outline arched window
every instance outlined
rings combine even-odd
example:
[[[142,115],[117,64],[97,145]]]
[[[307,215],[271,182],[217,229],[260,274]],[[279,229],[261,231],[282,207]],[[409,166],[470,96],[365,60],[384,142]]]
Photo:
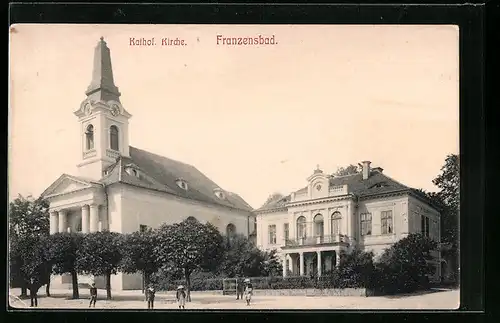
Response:
[[[341,218],[341,213],[337,211],[333,213],[331,217],[331,224],[332,236],[336,236],[340,235],[340,228]]]
[[[306,219],[304,216],[300,216],[297,220],[297,238],[305,238],[306,236]]]
[[[92,126],[91,124],[87,126],[85,134],[86,140],[86,150],[89,150],[94,149],[94,131],[93,124]]]
[[[226,235],[229,237],[231,237],[235,235],[236,233],[236,228],[234,224],[230,223],[229,223],[226,228]]]
[[[195,217],[191,216],[190,216],[185,220],[188,221],[197,221],[197,219]]]
[[[118,151],[119,149],[119,135],[118,128],[114,125],[113,124],[110,128],[110,148],[113,150]]]
[[[322,215],[321,214],[317,214],[314,218],[314,232],[316,237],[322,237],[324,234],[324,220]]]

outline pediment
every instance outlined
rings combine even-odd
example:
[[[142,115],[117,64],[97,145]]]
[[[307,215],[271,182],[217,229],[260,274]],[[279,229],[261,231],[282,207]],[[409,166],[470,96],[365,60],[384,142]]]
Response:
[[[72,176],[66,175],[62,175],[59,179],[54,182],[43,194],[44,197],[48,197],[56,195],[65,194],[73,192],[78,191],[93,187],[92,183],[82,179],[76,178]]]

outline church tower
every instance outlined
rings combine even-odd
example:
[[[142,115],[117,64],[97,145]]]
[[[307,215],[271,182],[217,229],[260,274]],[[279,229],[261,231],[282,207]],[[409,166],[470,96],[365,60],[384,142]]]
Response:
[[[87,97],[81,104],[79,109],[73,113],[78,117],[81,137],[81,158],[78,165],[79,175],[94,180],[102,179],[104,169],[115,162],[119,156],[129,157],[128,127],[130,115],[123,107],[120,101],[120,93],[114,82],[111,62],[110,51],[102,36],[95,49],[92,79],[91,83],[85,92]]]

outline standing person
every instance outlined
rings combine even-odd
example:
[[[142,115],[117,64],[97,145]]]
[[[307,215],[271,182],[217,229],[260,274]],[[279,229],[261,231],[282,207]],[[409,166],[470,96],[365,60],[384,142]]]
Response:
[[[178,302],[179,309],[184,309],[185,307],[186,297],[186,293],[183,286],[181,284],[179,287],[178,285],[176,297]]]
[[[155,290],[153,284],[149,284],[149,286],[147,290],[146,291],[146,299],[148,303],[148,309],[153,309],[154,307]]]
[[[39,288],[37,279],[33,277],[30,280],[29,291],[30,289],[30,294],[31,306],[29,307],[37,307],[38,305],[37,293]]]
[[[239,300],[241,295],[241,297],[242,301],[243,300],[244,286],[243,282],[238,278],[236,280],[236,288],[237,298],[235,299]]]
[[[91,286],[90,289],[90,301],[89,308],[93,305],[94,308],[97,300],[97,289],[94,282]]]
[[[253,287],[250,281],[250,279],[245,279],[245,283],[246,283],[244,294],[245,292],[245,299],[248,307],[249,304],[250,305],[251,298],[253,294]]]

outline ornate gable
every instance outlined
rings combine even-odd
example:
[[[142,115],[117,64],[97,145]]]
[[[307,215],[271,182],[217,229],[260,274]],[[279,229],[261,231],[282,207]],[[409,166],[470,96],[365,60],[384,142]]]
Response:
[[[65,174],[60,177],[43,192],[42,195],[45,198],[69,193],[79,191],[93,187],[94,185],[92,182],[79,178]]]

